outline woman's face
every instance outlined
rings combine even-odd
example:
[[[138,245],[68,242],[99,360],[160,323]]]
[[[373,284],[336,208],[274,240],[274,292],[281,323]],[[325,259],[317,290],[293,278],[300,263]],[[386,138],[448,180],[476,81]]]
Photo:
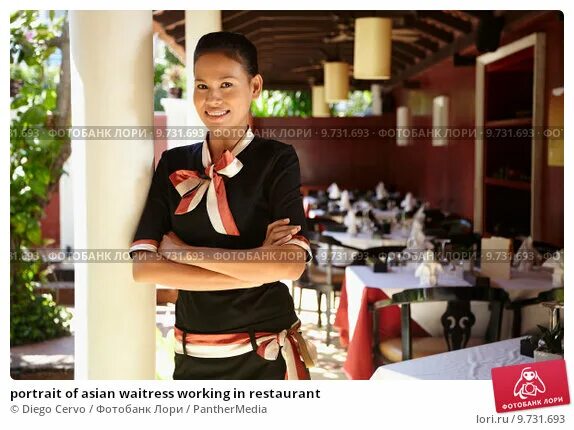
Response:
[[[243,127],[247,125],[251,101],[259,96],[262,86],[262,79],[260,75],[250,78],[242,64],[220,53],[209,53],[199,57],[195,64],[194,71],[195,76],[194,95],[194,105],[203,123],[212,131],[229,127]]]

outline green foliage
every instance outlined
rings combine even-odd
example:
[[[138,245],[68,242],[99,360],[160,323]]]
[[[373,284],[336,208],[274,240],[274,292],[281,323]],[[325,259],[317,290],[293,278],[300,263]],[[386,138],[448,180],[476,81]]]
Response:
[[[14,116],[11,122],[10,156],[10,223],[12,251],[18,254],[45,245],[48,241],[42,238],[40,223],[48,197],[48,189],[63,173],[53,167],[61,152],[63,141],[50,136],[49,126],[57,105],[57,91],[59,67],[48,67],[48,58],[58,49],[51,42],[60,35],[65,17],[55,18],[51,12],[49,22],[41,22],[36,10],[25,10],[11,13],[10,64],[12,100],[11,106]],[[50,295],[37,295],[36,288],[45,282],[45,265],[40,261],[34,260],[26,261],[14,254],[11,260],[11,327],[10,336],[12,345],[35,342],[69,334],[68,320],[70,316],[64,309],[56,304]]]
[[[365,116],[372,104],[372,96],[371,91],[362,91],[356,90],[350,92],[347,101],[336,103],[333,108],[336,116],[342,117]]]
[[[185,67],[166,45],[164,47],[164,54],[163,58],[157,59],[154,65],[154,111],[163,113],[164,109],[160,102],[162,98],[169,98],[168,90],[181,89],[181,97],[185,97],[186,91]]]
[[[530,337],[530,342],[535,349],[554,354],[564,354],[564,328],[562,324],[558,324],[551,329],[538,325],[540,332],[536,335]]]
[[[311,97],[310,92],[306,91],[290,91],[268,90],[263,90],[259,98],[251,103],[251,111],[254,117],[286,117],[290,116],[301,117],[310,117],[312,112]]]
[[[270,90],[263,90],[260,97],[251,103],[251,111],[254,117],[310,117],[312,114],[312,105],[311,96],[309,91],[292,91]],[[334,104],[331,106],[332,115],[341,117],[346,116],[363,116],[367,114],[372,102],[372,96],[370,91],[353,91],[349,93],[349,100]]]

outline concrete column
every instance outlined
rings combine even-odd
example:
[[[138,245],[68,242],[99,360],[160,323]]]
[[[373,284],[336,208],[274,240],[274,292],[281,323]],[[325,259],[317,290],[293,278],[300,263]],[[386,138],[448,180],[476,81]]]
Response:
[[[70,11],[70,36],[72,79],[72,117],[74,126],[103,127],[152,127],[153,117],[152,10],[146,11]],[[75,267],[76,307],[77,324],[75,357],[77,379],[153,379],[155,374],[155,286],[137,284],[132,280],[132,262],[116,262],[77,263]],[[75,249],[101,250],[116,249],[125,252],[130,244],[145,201],[153,169],[153,139],[132,140],[112,138],[103,140],[74,140],[72,146],[72,168],[74,172],[74,219]]]
[[[372,100],[372,115],[382,115],[382,100],[381,91],[382,89],[380,84],[371,84]]]
[[[186,51],[186,73],[187,91],[188,113],[187,118],[188,122],[188,126],[204,126],[197,114],[193,101],[193,85],[194,81],[193,58],[194,51],[198,41],[205,34],[222,30],[221,15],[221,11],[217,10],[189,10],[185,12],[185,29]],[[197,141],[202,139],[194,139]]]

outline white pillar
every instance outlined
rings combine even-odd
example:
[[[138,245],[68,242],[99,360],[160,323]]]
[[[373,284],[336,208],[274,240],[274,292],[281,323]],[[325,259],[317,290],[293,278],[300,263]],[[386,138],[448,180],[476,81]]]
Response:
[[[70,37],[72,80],[72,117],[74,126],[134,127],[153,126],[152,11],[70,11]],[[155,286],[137,284],[133,281],[131,262],[79,263],[75,265],[76,310],[77,324],[75,358],[76,356],[76,379],[153,379],[155,374]],[[124,251],[129,247],[149,188],[153,165],[153,140],[107,140],[72,141],[72,165],[74,179],[75,248],[94,250],[118,249]]]
[[[194,51],[198,41],[205,34],[222,30],[221,15],[221,11],[217,10],[189,10],[185,12],[185,29],[186,51],[186,73],[187,91],[188,113],[187,118],[188,122],[188,126],[204,126],[197,113],[193,101],[193,85],[194,81],[193,58]]]
[[[382,102],[381,89],[382,89],[380,84],[371,84],[372,102],[372,115],[382,115]]]

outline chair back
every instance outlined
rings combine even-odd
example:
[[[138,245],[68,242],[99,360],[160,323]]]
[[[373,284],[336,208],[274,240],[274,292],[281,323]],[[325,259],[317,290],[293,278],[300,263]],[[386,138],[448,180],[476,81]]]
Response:
[[[373,305],[374,309],[373,321],[374,327],[375,348],[378,346],[378,319],[377,310],[389,306],[401,306],[401,332],[403,360],[410,359],[412,355],[412,338],[410,326],[410,305],[418,303],[441,302],[447,302],[447,309],[440,318],[443,329],[443,335],[449,351],[465,348],[471,336],[472,327],[477,320],[470,307],[471,302],[489,302],[490,316],[485,337],[485,343],[499,341],[500,335],[503,309],[508,300],[508,295],[504,290],[496,288],[460,286],[462,287],[436,287],[409,289],[392,295],[391,299],[377,302]]]

